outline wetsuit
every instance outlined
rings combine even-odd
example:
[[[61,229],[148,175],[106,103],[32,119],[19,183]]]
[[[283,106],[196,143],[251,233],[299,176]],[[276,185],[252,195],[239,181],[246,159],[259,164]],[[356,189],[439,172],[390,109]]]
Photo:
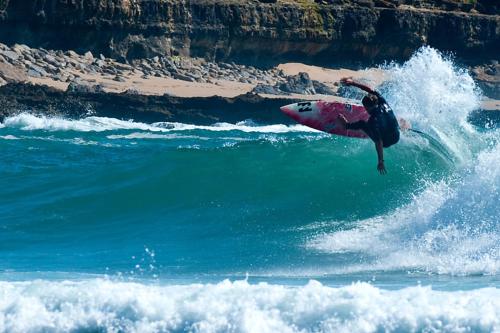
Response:
[[[378,97],[378,105],[371,115],[368,121],[360,121],[346,124],[346,129],[351,130],[363,130],[374,142],[378,142],[379,139],[382,139],[383,145],[386,148],[398,142],[400,135],[398,122],[392,110],[384,98],[377,92],[373,93]]]

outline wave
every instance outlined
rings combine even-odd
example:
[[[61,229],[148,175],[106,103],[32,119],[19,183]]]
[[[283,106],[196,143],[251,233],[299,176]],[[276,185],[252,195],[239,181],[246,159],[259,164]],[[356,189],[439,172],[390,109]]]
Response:
[[[98,117],[73,120],[22,114],[6,118],[1,131],[3,158],[0,168],[5,176],[0,184],[6,198],[0,205],[5,220],[9,222],[5,240],[18,244],[21,235],[41,239],[50,259],[34,262],[18,260],[18,252],[12,249],[11,269],[51,269],[57,259],[61,269],[91,267],[97,271],[96,263],[105,261],[96,254],[106,250],[112,271],[123,270],[122,252],[133,247],[152,246],[165,256],[158,261],[164,267],[178,266],[181,273],[201,270],[230,273],[252,267],[258,272],[285,270],[292,266],[302,273],[309,267],[322,267],[310,275],[362,272],[379,270],[462,275],[499,273],[500,233],[498,228],[500,176],[500,132],[481,133],[464,121],[479,97],[471,77],[433,49],[423,48],[406,64],[389,66],[389,82],[380,88],[398,115],[402,115],[436,140],[407,133],[403,134],[400,143],[385,152],[389,175],[381,178],[376,172],[376,157],[372,142],[327,135],[299,125],[258,125],[248,121],[235,124],[220,123],[209,126],[175,123],[145,123]],[[209,253],[191,245],[203,242]],[[115,228],[122,233],[115,240],[107,237],[116,234]],[[248,253],[247,259],[235,259],[240,253]],[[176,257],[191,258],[179,264]],[[72,249],[61,252],[61,243]],[[82,242],[83,234],[94,242]],[[125,249],[120,237],[127,240]]]
[[[17,128],[26,131],[40,130],[53,131],[103,132],[104,131],[129,130],[139,130],[153,132],[160,132],[183,131],[201,130],[218,132],[225,131],[239,131],[249,133],[285,133],[294,132],[319,133],[319,131],[313,129],[302,125],[284,125],[280,124],[270,125],[258,125],[249,120],[234,124],[226,123],[216,123],[210,126],[206,126],[171,122],[160,122],[149,124],[139,122],[122,120],[114,118],[102,117],[87,117],[82,119],[74,120],[57,117],[53,117],[39,116],[28,113],[22,113],[17,115],[8,117],[3,121],[3,128]]]
[[[276,285],[264,283],[250,284],[245,280],[232,282],[228,280],[215,284],[165,285],[150,285],[138,283],[94,279],[85,281],[62,281],[0,282],[0,331],[11,332],[57,332],[80,331],[139,332],[370,332],[455,332],[459,331],[492,332],[500,330],[500,289],[486,288],[467,291],[437,291],[429,287],[416,286],[397,290],[384,290],[366,283],[355,283],[346,287],[332,288],[315,281],[299,287]]]
[[[420,48],[405,64],[392,63],[381,67],[387,72],[387,80],[379,88],[398,116],[403,117],[419,129],[437,139],[464,162],[472,159],[473,142],[480,141],[480,137],[474,128],[467,120],[470,113],[480,108],[482,93],[466,69],[456,65],[453,58],[445,55],[435,49],[427,46]]]
[[[499,131],[479,132],[467,120],[468,115],[479,107],[481,93],[467,71],[455,65],[452,59],[429,47],[423,47],[408,61],[401,65],[393,63],[383,67],[387,72],[387,81],[379,88],[397,114],[408,120],[415,126],[431,136],[412,139],[413,144],[421,148],[419,154],[423,154],[425,145],[436,146],[430,151],[445,158],[449,157],[454,165],[449,174],[440,179],[422,176],[421,190],[415,191],[411,201],[383,214],[353,221],[330,221],[331,225],[346,225],[343,230],[329,231],[324,223],[314,223],[309,226],[315,232],[305,242],[305,248],[311,251],[338,255],[348,253],[361,255],[363,259],[355,263],[347,263],[342,267],[332,267],[325,270],[333,274],[386,270],[394,271],[419,270],[430,273],[461,275],[482,274],[497,274],[500,270],[500,229],[498,225],[500,195],[500,156]]]
[[[318,234],[307,241],[305,246],[310,250],[331,253],[365,253],[373,259],[363,264],[356,264],[339,270],[345,272],[379,270],[397,270],[416,269],[434,273],[463,275],[478,274],[497,274],[500,270],[500,229],[498,225],[500,194],[500,144],[491,149],[481,152],[477,158],[477,164],[470,169],[462,171],[461,177],[449,181],[431,182],[422,193],[416,195],[410,204],[401,207],[390,213],[355,222],[351,229]]]

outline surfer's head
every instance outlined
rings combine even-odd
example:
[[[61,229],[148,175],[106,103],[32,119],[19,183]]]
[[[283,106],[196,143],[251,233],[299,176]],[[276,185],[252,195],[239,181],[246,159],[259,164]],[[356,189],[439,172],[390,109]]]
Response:
[[[370,115],[376,108],[378,104],[378,98],[376,95],[372,94],[368,94],[362,99],[362,103],[365,108]]]

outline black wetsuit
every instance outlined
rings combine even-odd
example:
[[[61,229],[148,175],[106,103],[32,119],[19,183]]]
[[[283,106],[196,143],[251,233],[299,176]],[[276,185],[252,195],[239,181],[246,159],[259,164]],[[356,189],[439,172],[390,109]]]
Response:
[[[351,130],[363,130],[374,142],[378,142],[379,139],[382,139],[383,145],[386,148],[398,142],[400,135],[398,122],[392,110],[384,98],[377,92],[373,93],[378,97],[378,103],[377,107],[368,120],[369,121],[360,121],[346,124],[346,129]]]

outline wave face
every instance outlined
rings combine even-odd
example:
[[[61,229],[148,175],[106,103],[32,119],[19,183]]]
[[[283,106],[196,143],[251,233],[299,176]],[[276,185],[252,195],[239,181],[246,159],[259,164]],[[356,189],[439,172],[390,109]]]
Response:
[[[477,106],[481,95],[468,73],[435,50],[424,47],[405,63],[387,65],[388,81],[379,88],[396,112],[426,134],[404,133],[399,144],[385,151],[388,174],[382,178],[376,171],[376,154],[371,141],[331,136],[300,125],[256,124],[250,120],[236,124],[220,123],[209,126],[175,123],[146,123],[98,117],[74,120],[21,113],[6,119],[0,126],[0,231],[0,331],[137,331],[332,332],[499,331],[498,296],[500,257],[500,131],[476,128],[466,118]],[[249,280],[233,282],[220,280],[241,278],[247,274]]]

